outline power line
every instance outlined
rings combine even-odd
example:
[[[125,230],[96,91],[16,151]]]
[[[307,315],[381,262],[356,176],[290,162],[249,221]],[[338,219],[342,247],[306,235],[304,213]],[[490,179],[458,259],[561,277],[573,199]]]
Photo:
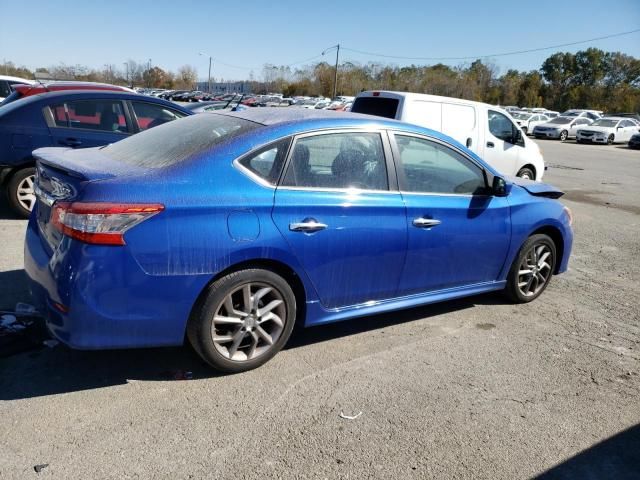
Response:
[[[432,61],[453,60],[472,60],[480,58],[507,56],[541,51],[570,46],[601,40],[618,37],[635,33],[640,32],[640,28],[630,31],[622,32],[594,38],[567,43],[525,50],[507,52],[485,55],[480,55],[460,57],[413,57],[389,55],[369,52],[343,47],[344,50],[366,55],[392,59],[413,60],[428,60]]]

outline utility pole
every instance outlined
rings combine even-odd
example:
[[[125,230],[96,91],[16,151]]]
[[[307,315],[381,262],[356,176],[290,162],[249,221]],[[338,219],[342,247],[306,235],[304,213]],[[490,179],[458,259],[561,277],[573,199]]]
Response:
[[[336,48],[336,60],[335,65],[334,80],[333,96],[334,100],[337,94],[337,84],[338,72],[339,56],[340,44],[336,45],[328,48],[323,51],[322,54],[323,55],[328,51],[334,48]]]
[[[209,61],[208,80],[208,93],[212,93],[211,80],[212,59],[213,58],[209,55],[204,54],[206,53],[200,52],[199,52],[199,55],[203,56],[207,56],[209,57]]]
[[[149,57],[148,63],[147,76],[147,87],[151,87],[151,65],[152,61]]]
[[[128,62],[124,62],[124,64],[126,68],[125,72],[126,78],[125,76],[126,84],[129,85],[129,67]]]

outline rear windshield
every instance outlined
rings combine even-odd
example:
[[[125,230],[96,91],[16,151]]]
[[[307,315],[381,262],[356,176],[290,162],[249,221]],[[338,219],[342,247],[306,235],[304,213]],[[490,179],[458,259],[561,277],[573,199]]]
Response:
[[[356,98],[351,109],[351,112],[373,115],[393,119],[395,119],[399,101],[398,99],[381,97],[361,97]]]
[[[179,163],[196,153],[200,152],[262,126],[263,125],[236,117],[214,114],[198,114],[164,124],[150,129],[113,144],[104,147],[103,151],[113,158],[124,163],[146,168],[163,168]]]

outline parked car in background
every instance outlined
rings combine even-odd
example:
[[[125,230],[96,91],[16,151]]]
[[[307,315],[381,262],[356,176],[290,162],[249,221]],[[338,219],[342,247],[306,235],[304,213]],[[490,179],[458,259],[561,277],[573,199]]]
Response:
[[[575,138],[578,129],[590,125],[594,121],[586,117],[576,116],[561,116],[551,120],[548,122],[534,127],[533,134],[537,139],[544,138],[558,139],[564,141],[570,138]]]
[[[521,128],[525,134],[532,134],[533,128],[538,125],[548,122],[550,118],[543,114],[533,113],[513,113],[512,116],[516,122]]]
[[[442,132],[450,136],[474,152],[499,171],[506,175],[512,175],[535,180],[541,180],[545,169],[542,153],[536,143],[526,137],[507,112],[491,105],[483,103],[454,98],[403,92],[375,91],[369,91],[358,94],[351,109],[352,112],[374,115],[404,121]]]
[[[6,193],[9,205],[20,216],[27,217],[35,202],[33,187],[35,161],[32,156],[33,149],[49,146],[63,146],[69,148],[79,148],[100,146],[116,142],[139,132],[191,114],[188,110],[166,101],[133,93],[102,90],[86,90],[82,91],[59,91],[30,96],[0,107],[0,184]]]
[[[640,134],[634,134],[631,138],[628,143],[628,147],[632,149],[640,149]]]
[[[577,130],[576,139],[576,143],[600,143],[604,144],[623,143],[627,143],[635,133],[639,133],[639,126],[631,119],[619,117],[605,117],[597,120],[585,128],[581,128]]]
[[[601,117],[603,113],[602,111],[581,109],[570,109],[560,114],[560,116],[569,117],[582,117],[587,118],[592,120],[596,120]]]
[[[341,113],[286,108],[274,115],[273,109],[248,109],[241,113],[194,115],[103,148],[77,151],[52,148],[36,150],[38,199],[26,231],[25,267],[36,307],[44,314],[47,327],[57,339],[74,348],[91,349],[181,345],[186,337],[204,361],[224,372],[242,372],[263,365],[286,344],[295,325],[312,326],[498,290],[515,303],[529,302],[540,296],[555,275],[566,271],[572,246],[571,212],[555,199],[563,194],[552,186],[520,179],[508,179],[446,135],[414,125]]]
[[[53,82],[40,82],[27,85],[15,85],[13,93],[4,100],[0,105],[1,106],[25,97],[50,92],[76,90],[95,90],[118,91],[122,92],[137,93],[132,89],[126,87],[102,83],[90,82],[68,81],[57,81]]]
[[[19,85],[30,85],[36,82],[32,80],[28,80],[23,78],[3,75],[0,75],[0,102],[2,101],[7,97],[9,97],[14,90],[14,86]]]

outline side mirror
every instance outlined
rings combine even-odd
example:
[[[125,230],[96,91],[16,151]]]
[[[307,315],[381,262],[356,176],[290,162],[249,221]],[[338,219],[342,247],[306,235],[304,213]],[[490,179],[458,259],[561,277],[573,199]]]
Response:
[[[492,192],[494,196],[504,197],[509,195],[510,187],[507,183],[504,178],[498,176],[494,176],[492,184]]]
[[[522,145],[524,144],[522,135],[523,133],[521,129],[519,128],[518,127],[513,135],[512,143],[515,145]]]

